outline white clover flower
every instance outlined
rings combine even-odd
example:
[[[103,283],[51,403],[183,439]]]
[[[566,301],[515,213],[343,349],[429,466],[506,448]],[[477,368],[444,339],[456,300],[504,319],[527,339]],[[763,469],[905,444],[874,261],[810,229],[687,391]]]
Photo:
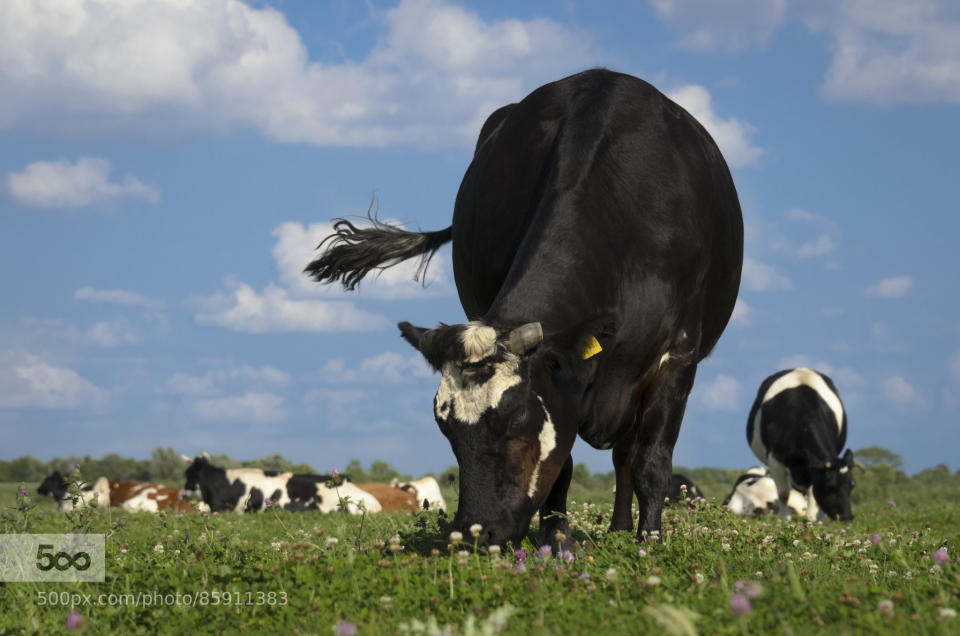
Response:
[[[726,552],[731,550],[731,543],[722,543],[721,545],[721,549]]]
[[[325,541],[325,547],[329,548],[338,544],[338,537],[327,537]]]
[[[458,565],[464,566],[467,565],[469,557],[469,552],[465,550],[462,550],[457,553],[457,559]]]
[[[463,537],[462,533],[458,531],[454,531],[449,534],[450,541],[454,543],[458,543],[462,541]]]
[[[764,577],[762,571],[758,571],[756,572],[755,573],[755,577],[760,578]]]
[[[800,542],[798,539],[794,539],[796,540],[793,540],[793,546],[795,547],[799,546]]]
[[[488,549],[488,551],[491,556],[495,556],[500,554],[501,553],[501,549],[499,545],[491,545]]]
[[[951,619],[956,618],[957,612],[954,608],[945,607],[940,609],[939,616],[945,619]]]
[[[474,538],[478,538],[483,529],[483,525],[476,523],[470,526],[469,530],[471,534]]]
[[[162,543],[158,543],[154,546],[153,551],[157,554],[163,554],[164,552],[164,547]]]
[[[610,567],[612,568],[607,569],[605,573],[605,577],[607,581],[611,583],[615,583],[618,577],[618,570],[614,567]]]
[[[652,586],[659,586],[661,583],[661,577],[654,575],[650,575],[647,580],[647,585]]]
[[[704,575],[700,572],[696,572],[695,575],[695,579],[697,584],[699,585],[703,584],[705,580]]]
[[[894,612],[894,605],[892,601],[888,599],[884,599],[879,601],[877,607],[877,611],[888,616],[892,616]]]
[[[274,541],[270,543],[271,547],[274,551],[280,551],[282,546],[281,542],[277,541]]]

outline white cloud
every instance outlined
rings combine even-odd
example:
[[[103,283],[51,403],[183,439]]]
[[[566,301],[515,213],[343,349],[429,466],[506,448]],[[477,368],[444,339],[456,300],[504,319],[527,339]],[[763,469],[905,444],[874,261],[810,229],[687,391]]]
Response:
[[[260,366],[242,365],[225,369],[210,370],[203,374],[198,376],[182,373],[175,373],[167,380],[167,388],[172,392],[186,396],[203,396],[216,395],[223,392],[226,385],[283,386],[288,385],[293,377],[288,373],[268,365]]]
[[[740,0],[721,2],[704,2],[700,0],[649,0],[659,18],[670,25],[687,33],[679,42],[683,48],[708,51],[718,50],[734,52],[756,45],[764,45],[769,42],[773,34],[786,20],[787,0]]]
[[[106,398],[106,393],[90,381],[71,369],[54,365],[34,355],[6,352],[0,355],[0,408],[26,408],[67,409],[96,406],[102,403]]]
[[[119,181],[111,181],[111,166],[109,161],[97,158],[80,158],[74,163],[64,159],[53,161],[40,161],[29,164],[23,172],[8,174],[7,181],[9,191],[21,204],[32,207],[51,208],[75,208],[113,203],[122,199],[141,199],[154,204],[160,200],[156,189],[127,174]]]
[[[113,321],[100,321],[86,328],[79,328],[60,319],[41,319],[26,317],[21,320],[22,324],[46,339],[56,339],[87,347],[102,347],[109,348],[137,344],[141,341],[138,331],[125,319]]]
[[[738,326],[742,326],[750,324],[750,315],[752,312],[752,308],[743,299],[738,297],[735,304],[731,318],[731,324]]]
[[[836,242],[827,234],[820,234],[815,240],[801,244],[797,249],[797,256],[804,259],[828,254],[834,251],[836,247]]]
[[[321,241],[334,232],[331,223],[315,223],[306,227],[296,222],[285,222],[274,229],[272,234],[276,239],[272,252],[279,280],[290,292],[300,296],[314,296],[348,298],[340,285],[319,285],[303,273],[304,267],[322,253],[316,250]],[[363,298],[392,299],[447,295],[453,295],[453,288],[450,283],[449,264],[444,254],[438,252],[432,260],[426,274],[426,287],[414,279],[420,258],[409,259],[379,273],[373,272],[358,285],[356,294]],[[362,220],[355,223],[362,225]]]
[[[886,105],[942,102],[960,104],[960,20],[954,0],[924,0],[916,2],[902,2],[898,0],[861,0],[849,2],[820,1],[800,5],[801,13],[812,30],[828,32],[832,40],[832,59],[822,90],[828,98]]]
[[[870,286],[864,290],[864,295],[868,297],[893,298],[899,298],[904,296],[909,292],[913,285],[913,280],[912,276],[906,275],[894,276],[896,277],[885,278]]]
[[[750,139],[755,131],[751,125],[734,118],[722,119],[714,112],[710,93],[704,87],[697,85],[686,85],[669,92],[668,96],[679,104],[698,120],[710,134],[721,150],[725,159],[731,167],[740,167],[755,163],[764,152],[761,148],[751,145]]]
[[[270,7],[256,8],[238,1],[170,2],[74,0],[63,2],[12,0],[3,4],[0,23],[0,126],[86,130],[127,128],[153,135],[197,127],[217,129],[251,125],[277,141],[356,146],[472,144],[483,118],[495,108],[515,100],[540,83],[601,62],[587,36],[546,19],[487,21],[466,8],[439,0],[403,0],[393,9],[371,14],[383,34],[364,58],[332,64],[310,61],[304,43],[282,13]],[[66,99],[51,99],[51,95],[67,93]]]
[[[262,393],[250,392],[242,395],[202,399],[193,402],[193,411],[196,416],[205,420],[224,420],[266,422],[275,422],[281,420],[286,416],[283,397],[270,393]]]
[[[252,333],[285,332],[321,332],[372,331],[386,328],[390,323],[386,318],[357,308],[352,302],[338,301],[301,300],[291,298],[288,291],[271,283],[260,293],[245,283],[228,278],[226,283],[227,291],[220,291],[203,301],[205,308],[194,315],[198,324],[224,327],[234,331]]]
[[[723,374],[718,374],[714,379],[703,385],[700,391],[701,399],[709,411],[735,412],[740,408],[739,402],[741,387],[741,383],[733,377]]]
[[[789,278],[779,273],[772,267],[749,257],[744,257],[742,272],[742,285],[746,290],[759,292],[783,290],[788,290],[792,288],[792,284]]]
[[[98,346],[110,348],[125,345],[131,345],[139,343],[140,340],[138,335],[126,322],[120,321],[102,321],[94,324],[89,330],[89,337],[92,342]]]
[[[358,368],[349,368],[345,359],[337,358],[329,360],[324,366],[321,372],[325,380],[332,383],[343,383],[347,382],[398,383],[406,382],[411,378],[423,378],[432,376],[433,372],[418,352],[407,357],[395,352],[387,351],[365,359],[360,364]]]
[[[891,404],[898,407],[909,408],[920,408],[922,409],[927,407],[927,401],[920,391],[904,378],[900,376],[891,376],[884,380],[883,385],[883,391],[885,399]]]
[[[73,298],[77,300],[95,302],[101,302],[131,306],[137,306],[145,308],[158,308],[162,306],[162,302],[154,300],[133,292],[117,289],[96,289],[88,286],[79,288],[74,292]]]

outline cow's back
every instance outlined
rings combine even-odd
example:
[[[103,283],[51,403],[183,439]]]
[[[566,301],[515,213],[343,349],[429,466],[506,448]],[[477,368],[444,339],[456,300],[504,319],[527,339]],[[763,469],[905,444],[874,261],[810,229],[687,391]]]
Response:
[[[484,128],[474,158],[461,183],[453,218],[453,256],[455,276],[463,308],[470,320],[492,313],[508,325],[539,319],[547,332],[563,329],[595,316],[598,311],[620,310],[626,315],[650,314],[660,308],[643,306],[641,298],[657,297],[663,305],[681,305],[693,299],[692,313],[709,306],[710,319],[704,321],[699,353],[706,356],[727,323],[735,301],[742,257],[742,219],[733,183],[721,154],[704,129],[684,110],[642,79],[605,70],[591,70],[545,85],[520,102],[496,111]],[[656,325],[622,325],[631,337],[654,339]]]

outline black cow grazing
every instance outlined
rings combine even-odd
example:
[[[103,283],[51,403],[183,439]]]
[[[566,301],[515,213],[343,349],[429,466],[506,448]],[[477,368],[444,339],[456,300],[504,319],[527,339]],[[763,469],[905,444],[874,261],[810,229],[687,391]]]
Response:
[[[427,329],[400,322],[401,333],[442,376],[434,404],[435,419],[451,444],[460,468],[459,507],[453,523],[458,530],[480,523],[482,543],[519,542],[539,509],[547,538],[568,528],[562,516],[572,472],[571,448],[578,434],[595,448],[613,449],[617,493],[612,529],[630,530],[633,492],[639,499],[639,532],[659,531],[664,500],[670,489],[673,451],[698,362],[708,355],[728,323],[737,295],[742,264],[743,224],[736,191],[724,159],[706,130],[686,111],[643,80],[606,70],[591,70],[542,86],[518,103],[499,108],[486,120],[456,199],[451,227],[435,232],[413,232],[372,219],[372,227],[362,228],[339,218],[322,254],[304,269],[319,282],[339,281],[350,290],[370,271],[420,256],[422,269],[441,245],[451,240],[455,282],[468,323]]]
[[[848,449],[840,456],[847,438],[847,417],[836,387],[829,377],[811,369],[799,368],[774,373],[762,382],[748,417],[746,435],[752,451],[769,469],[777,488],[780,516],[785,519],[789,514],[788,501],[792,487],[807,494],[806,515],[811,521],[823,516],[830,519],[851,520],[850,492],[855,485],[852,470],[856,464],[852,451]]]
[[[263,510],[271,506],[293,511],[318,510],[325,513],[340,510],[342,500],[346,500],[347,511],[352,514],[362,513],[361,506],[368,512],[379,512],[381,507],[377,499],[342,476],[297,474],[249,468],[225,469],[210,464],[208,455],[202,454],[193,459],[183,457],[190,464],[186,470],[186,482],[180,495],[184,499],[198,499],[207,504],[212,512],[254,512]],[[329,481],[341,481],[335,488],[326,486]]]
[[[56,502],[59,509],[65,511],[71,511],[75,508],[87,507],[95,501],[98,506],[110,507],[110,489],[108,480],[102,476],[92,483],[81,482],[76,502],[69,491],[70,481],[69,476],[58,471],[54,471],[51,475],[47,476],[37,488],[39,494],[49,496]]]
[[[671,483],[668,496],[670,503],[678,503],[684,501],[691,505],[694,499],[705,498],[701,490],[688,478],[684,475],[679,473],[674,473],[671,479]]]

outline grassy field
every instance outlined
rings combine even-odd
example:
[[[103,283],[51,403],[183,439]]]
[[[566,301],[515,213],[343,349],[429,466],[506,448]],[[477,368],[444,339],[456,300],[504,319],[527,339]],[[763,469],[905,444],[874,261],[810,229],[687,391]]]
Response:
[[[104,510],[68,517],[31,494],[32,510],[17,509],[16,484],[0,484],[3,532],[93,532],[106,534],[106,582],[95,584],[0,583],[0,633],[60,632],[69,621],[89,633],[218,632],[352,634],[483,634],[501,632],[515,634],[726,633],[960,633],[960,509],[957,488],[911,494],[902,501],[875,501],[857,505],[855,522],[818,524],[736,517],[718,508],[715,501],[692,508],[672,507],[665,512],[663,543],[638,544],[630,533],[606,533],[610,511],[609,494],[598,493],[594,503],[571,504],[574,550],[558,555],[533,531],[523,543],[494,554],[474,548],[469,538],[453,543],[437,513],[352,516],[270,511],[260,515],[149,515]]]

